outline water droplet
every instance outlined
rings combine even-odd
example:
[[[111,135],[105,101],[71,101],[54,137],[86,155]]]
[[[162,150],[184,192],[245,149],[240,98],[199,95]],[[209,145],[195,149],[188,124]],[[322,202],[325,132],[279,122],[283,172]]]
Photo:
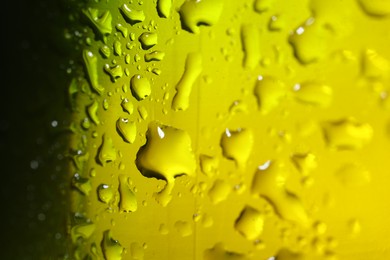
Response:
[[[217,157],[212,157],[207,155],[201,154],[199,157],[201,171],[206,175],[210,177],[214,175],[217,172],[219,164],[219,161]]]
[[[250,206],[245,206],[243,210],[241,212],[235,223],[235,229],[248,240],[253,240],[257,238],[262,233],[263,229],[264,218],[262,214],[256,209]]]
[[[103,102],[103,108],[104,110],[108,110],[109,106],[109,103],[107,99],[104,99]]]
[[[175,222],[174,226],[181,236],[184,237],[190,236],[192,233],[192,228],[191,223],[184,221],[179,221]]]
[[[334,38],[333,34],[329,27],[316,22],[314,18],[310,17],[304,24],[299,27],[291,34],[289,38],[289,42],[292,46],[294,51],[294,55],[301,64],[307,64],[315,62],[321,59],[328,54],[329,48],[331,44],[330,39]]]
[[[259,29],[253,24],[245,24],[241,26],[241,39],[244,53],[243,64],[244,68],[253,69],[258,65],[260,58],[260,36]]]
[[[159,16],[164,18],[168,18],[170,15],[172,7],[172,0],[158,0],[157,3],[157,8]]]
[[[359,220],[355,219],[350,219],[347,224],[348,229],[351,235],[356,235],[360,233],[361,231],[361,225]]]
[[[82,224],[79,224],[75,226],[72,227],[71,232],[71,238],[73,243],[78,243],[76,242],[80,239],[86,240],[90,238],[94,232],[96,228],[96,225],[93,223],[86,223]]]
[[[371,49],[367,49],[364,53],[362,61],[362,70],[364,76],[370,79],[379,79],[388,78],[390,75],[390,64],[389,60],[386,59],[378,54],[375,50]]]
[[[213,204],[216,204],[226,200],[232,189],[230,185],[225,181],[220,179],[215,180],[215,181],[208,194]]]
[[[131,115],[132,114],[134,110],[134,106],[133,103],[126,98],[121,102],[122,109],[126,112]]]
[[[189,53],[186,58],[185,69],[183,74],[180,80],[176,86],[176,93],[172,101],[172,109],[176,111],[181,110],[186,110],[189,106],[189,100],[192,89],[195,82],[202,70],[202,57],[200,53],[194,52],[196,53]]]
[[[257,99],[258,104],[260,111],[264,114],[268,113],[279,105],[281,101],[286,95],[286,90],[285,85],[282,81],[269,76],[258,76],[258,78],[254,89],[254,93]]]
[[[370,172],[361,165],[357,163],[348,163],[339,168],[336,172],[336,178],[344,185],[348,187],[359,187],[364,185],[370,182],[371,180],[371,176]]]
[[[323,127],[325,139],[329,147],[339,150],[350,150],[359,149],[366,145],[371,141],[373,134],[373,130],[371,126],[367,123],[360,123],[354,118],[350,117],[342,120],[326,122]]]
[[[109,11],[105,11],[101,12],[97,9],[92,8],[88,8],[88,9],[83,10],[84,15],[87,17],[94,29],[95,29],[99,32],[100,36],[104,38],[106,36],[112,33],[112,25],[111,23],[112,21],[112,16],[110,12]]]
[[[248,260],[252,258],[248,257],[247,257],[243,254],[242,254],[235,252],[226,250],[224,245],[221,243],[217,243],[213,248],[207,249],[204,252],[204,260]]]
[[[317,221],[313,224],[313,228],[315,232],[317,235],[321,235],[325,234],[326,230],[327,230],[327,226],[324,222],[318,221]]]
[[[169,229],[166,224],[161,224],[159,228],[159,230],[160,234],[165,235],[167,235],[169,233]]]
[[[129,37],[128,36],[128,31],[127,27],[126,27],[123,25],[119,23],[115,26],[118,31],[121,32],[122,36],[125,38]]]
[[[98,197],[101,202],[108,204],[113,200],[114,196],[114,191],[112,187],[106,184],[102,184],[98,186],[97,191]]]
[[[162,69],[154,68],[152,69],[152,73],[154,73],[156,75],[160,75],[162,71],[160,70]]]
[[[254,141],[253,132],[249,129],[242,129],[232,130],[226,129],[222,136],[220,143],[224,157],[234,160],[239,168],[244,168],[251,153]]]
[[[183,29],[193,33],[199,33],[200,29],[199,28],[200,25],[212,26],[217,23],[222,13],[223,9],[223,0],[208,0],[196,1],[192,0],[190,1],[185,1],[181,6],[179,11],[181,23]]]
[[[309,220],[305,209],[300,199],[294,194],[286,189],[285,185],[287,177],[287,171],[282,163],[278,162],[272,162],[267,165],[267,167],[259,167],[253,178],[252,185],[252,193],[261,196],[269,202],[274,208],[277,214],[282,218],[302,225],[307,226]]]
[[[83,194],[88,196],[91,190],[92,190],[92,186],[91,182],[89,178],[85,178],[78,176],[80,175],[76,173],[73,178],[72,181],[72,186],[82,193]]]
[[[254,5],[254,9],[257,13],[261,13],[266,11],[270,9],[273,5],[275,0],[255,0]]]
[[[104,256],[106,260],[121,260],[122,258],[122,253],[124,249],[118,241],[112,238],[111,232],[110,230],[106,230],[103,234],[103,238],[101,244],[102,251]]]
[[[137,10],[127,5],[128,4],[124,4],[119,8],[125,20],[132,25],[133,25],[136,23],[143,22],[145,19],[145,15],[143,11],[144,10]]]
[[[143,260],[144,258],[144,247],[140,244],[136,242],[132,242],[130,246],[131,255],[133,260]]]
[[[282,16],[276,15],[272,15],[269,21],[268,27],[270,31],[278,31],[282,30],[285,26],[285,22],[283,18],[279,18]]]
[[[100,147],[99,146],[98,157],[98,162],[103,166],[104,166],[108,163],[116,160],[116,150],[113,144],[113,143],[112,139],[105,134],[104,134],[102,139],[102,143]]]
[[[131,121],[129,121],[129,119],[121,117],[121,118],[118,119],[116,123],[117,130],[118,132],[125,142],[132,143],[134,143],[137,134],[137,130],[135,122]]]
[[[275,260],[302,260],[307,259],[301,254],[296,252],[290,251],[290,250],[286,248],[283,248],[279,250],[276,256]]]
[[[162,61],[165,55],[165,53],[161,51],[155,51],[145,54],[144,58],[146,62],[157,61]]]
[[[181,175],[192,175],[195,173],[196,165],[196,161],[192,150],[190,137],[188,133],[182,130],[169,126],[161,125],[156,122],[151,122],[147,132],[147,143],[137,152],[136,166],[145,177],[161,179],[165,180],[167,183],[165,187],[160,193],[156,194],[156,199],[164,206],[168,204],[171,198],[171,193],[174,183],[174,178]]]
[[[386,16],[390,14],[390,2],[385,0],[358,0],[359,3],[363,10],[369,15],[383,17],[381,16]]]
[[[130,85],[131,90],[134,97],[138,100],[142,100],[149,96],[151,93],[151,87],[150,83],[148,79],[138,74],[136,74],[131,78]]]
[[[118,188],[120,196],[119,207],[121,211],[128,212],[134,212],[136,211],[138,206],[135,194],[134,194],[133,190],[130,189],[128,181],[129,178],[126,175],[123,174],[119,175],[119,188]]]
[[[203,214],[201,220],[202,226],[205,228],[211,227],[214,223],[214,221],[212,217],[213,216],[211,216],[207,214]]]
[[[117,79],[122,77],[123,75],[123,70],[121,65],[117,65],[111,66],[107,64],[104,65],[104,70],[110,77],[112,82],[116,82]]]
[[[101,124],[100,123],[99,117],[97,116],[97,112],[99,105],[97,101],[95,100],[94,102],[87,107],[87,112],[92,121],[97,125]]]
[[[103,87],[99,85],[98,78],[97,58],[92,52],[88,50],[84,50],[83,53],[83,58],[84,62],[87,72],[90,83],[92,87],[98,94],[103,94],[101,93],[105,90],[104,89]]]
[[[113,45],[114,53],[115,55],[120,56],[122,55],[122,46],[120,42],[120,41],[115,40]]]
[[[292,155],[291,159],[296,167],[302,174],[302,175],[307,176],[310,172],[316,168],[317,168],[317,159],[315,155],[311,153],[297,153],[293,155]]]
[[[147,32],[145,32],[140,35],[139,40],[141,44],[143,49],[145,50],[149,49],[158,43],[158,37],[157,33]]]
[[[141,119],[146,120],[148,116],[148,112],[145,106],[138,106],[137,111],[138,109],[139,116],[140,114]]]
[[[333,93],[332,88],[326,85],[320,84],[316,82],[305,82],[300,84],[296,84],[294,87],[294,95],[297,101],[302,102],[300,103],[308,104],[321,107],[325,107],[329,106],[332,100]]]

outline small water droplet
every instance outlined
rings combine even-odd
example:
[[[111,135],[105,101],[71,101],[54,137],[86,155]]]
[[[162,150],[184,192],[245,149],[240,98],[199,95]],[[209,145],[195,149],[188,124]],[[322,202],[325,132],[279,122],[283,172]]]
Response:
[[[357,163],[348,163],[340,167],[336,172],[336,178],[344,185],[348,187],[359,187],[364,185],[370,182],[371,180],[371,176],[370,172],[361,165]]]
[[[160,234],[165,235],[167,235],[169,233],[169,229],[166,224],[162,223],[163,224],[160,224],[159,230]]]
[[[157,33],[149,32],[145,32],[140,35],[139,40],[143,49],[145,50],[149,49],[158,43],[158,37]]]
[[[222,149],[223,155],[226,158],[234,160],[239,168],[244,168],[250,155],[252,151],[254,141],[253,132],[249,129],[240,129],[234,130],[226,129],[221,138],[220,144]]]
[[[78,243],[76,242],[80,239],[86,240],[91,237],[94,232],[96,228],[96,225],[93,223],[82,223],[84,224],[79,224],[72,227],[71,232],[71,238],[73,243]]]
[[[132,244],[131,242],[130,249],[131,255],[133,260],[143,260],[144,258],[144,247],[140,243],[134,242]]]
[[[136,125],[134,121],[129,121],[129,119],[121,117],[121,118],[118,119],[116,123],[116,127],[118,132],[125,142],[132,143],[135,141],[137,133],[137,129]]]
[[[101,93],[105,90],[104,89],[103,87],[99,85],[98,79],[98,75],[97,58],[92,52],[88,50],[84,50],[83,53],[83,58],[89,80],[92,87],[98,94],[103,94]]]
[[[100,36],[104,38],[112,32],[112,17],[111,12],[106,10],[106,11],[101,12],[97,9],[93,8],[89,8],[83,10],[84,15],[86,16],[93,27],[97,31],[99,32]]]
[[[258,76],[254,90],[254,93],[257,99],[258,104],[260,111],[264,114],[268,113],[279,105],[281,101],[286,95],[286,90],[285,85],[282,81],[269,76]]]
[[[98,162],[103,166],[104,166],[108,163],[116,160],[116,150],[113,144],[112,138],[111,138],[105,134],[104,134],[102,139],[102,143],[100,147],[99,146],[98,157]]]
[[[158,0],[157,3],[157,10],[160,17],[167,18],[169,17],[171,12],[172,6],[172,0]]]
[[[201,171],[206,175],[210,177],[212,176],[217,172],[219,164],[219,161],[217,157],[208,156],[208,155],[201,154],[199,157]]]
[[[128,36],[128,31],[127,27],[126,27],[123,25],[119,23],[118,24],[117,23],[115,27],[120,33],[121,31],[122,36],[125,38],[129,37]]]
[[[109,64],[105,64],[104,66],[104,70],[110,77],[112,82],[116,82],[117,79],[122,77],[123,75],[123,70],[121,65],[117,65],[111,66]]]
[[[152,51],[154,52],[146,53],[144,57],[144,58],[146,62],[157,61],[162,61],[165,56],[165,53],[161,51]]]
[[[113,200],[114,196],[114,191],[112,187],[106,184],[100,184],[97,189],[97,192],[99,200],[104,203],[109,204]]]
[[[137,10],[133,8],[126,4],[122,4],[121,8],[120,6],[119,8],[125,20],[132,25],[133,25],[136,23],[143,22],[145,19],[145,15],[143,11],[144,10]]]
[[[209,190],[208,194],[213,204],[217,204],[225,200],[226,200],[232,189],[230,185],[225,181],[220,179],[217,179],[214,183],[210,190]]]
[[[120,56],[122,55],[122,47],[121,42],[116,40],[113,45],[114,53],[115,55]]]
[[[126,98],[124,98],[121,103],[122,109],[126,112],[131,115],[132,114],[134,110],[134,106],[133,103]]]
[[[119,188],[118,188],[120,196],[119,207],[121,211],[128,212],[134,212],[136,211],[138,206],[135,194],[134,194],[133,190],[130,189],[128,179],[130,178],[123,174],[122,174],[120,175],[119,176]]]
[[[121,260],[122,258],[122,254],[124,249],[118,241],[112,238],[111,232],[110,230],[106,230],[103,234],[103,238],[101,244],[102,251],[104,256],[106,260]]]
[[[302,102],[300,103],[308,104],[321,107],[325,107],[329,106],[332,101],[333,91],[329,86],[315,82],[303,82],[305,83],[296,84],[294,87],[294,95],[297,101]]]
[[[184,221],[176,221],[174,225],[174,226],[181,236],[184,237],[190,236],[192,233],[192,228],[191,223]]]
[[[72,179],[72,186],[75,188],[83,194],[88,196],[91,190],[92,190],[92,186],[91,182],[89,178],[84,178],[80,176],[76,173]]]

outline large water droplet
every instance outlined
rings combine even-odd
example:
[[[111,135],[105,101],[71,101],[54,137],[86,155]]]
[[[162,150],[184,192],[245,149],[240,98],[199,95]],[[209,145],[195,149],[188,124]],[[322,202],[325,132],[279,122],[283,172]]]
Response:
[[[226,181],[219,179],[217,179],[209,191],[208,195],[213,204],[216,204],[225,200],[226,200],[232,189],[230,185]]]
[[[122,258],[122,253],[124,249],[118,241],[112,238],[110,229],[103,232],[103,238],[101,244],[102,251],[104,256],[106,260],[121,260]]]
[[[246,238],[250,240],[256,239],[262,233],[263,229],[263,225],[264,221],[263,216],[258,210],[250,206],[245,206],[243,210],[241,212],[235,223],[235,229],[242,235]]]
[[[278,106],[281,101],[286,95],[286,90],[285,85],[282,81],[269,76],[258,76],[258,78],[254,89],[254,93],[257,99],[259,108],[262,113],[266,114]]]
[[[350,118],[343,119],[336,121],[331,121],[324,124],[323,128],[326,141],[329,146],[338,150],[348,150],[359,149],[363,147],[368,144],[371,140],[373,135],[373,130],[371,126],[367,123],[360,123],[354,118],[350,117]]]
[[[180,14],[180,19],[182,24],[182,28],[189,31],[193,33],[199,33],[200,29],[199,28],[200,25],[204,25],[211,26],[217,23],[220,17],[223,10],[223,0],[201,0],[203,1],[195,0],[191,0],[189,1],[185,1],[180,8],[179,12]]]
[[[195,173],[196,165],[196,161],[192,150],[190,137],[188,133],[182,130],[169,126],[161,125],[156,122],[152,122],[149,126],[147,134],[147,143],[138,151],[136,161],[137,167],[145,177],[161,179],[165,180],[167,183],[165,187],[160,193],[156,194],[156,198],[163,206],[167,205],[171,198],[171,193],[174,183],[174,178],[181,175],[192,175]]]
[[[143,22],[145,19],[145,15],[143,11],[144,10],[137,10],[133,8],[126,4],[124,4],[119,8],[125,20],[132,25],[133,25],[136,23]]]
[[[344,185],[348,187],[358,187],[366,184],[370,182],[371,180],[371,175],[369,171],[361,165],[357,163],[348,163],[339,168],[336,172],[336,178]]]
[[[137,129],[136,125],[134,121],[129,121],[129,119],[120,117],[122,118],[120,118],[117,120],[116,125],[118,133],[120,134],[124,141],[130,143],[134,143],[137,133]]]
[[[386,16],[390,14],[390,2],[386,0],[358,0],[363,10],[368,14],[373,16],[377,16],[381,17],[382,16]]]
[[[239,168],[244,168],[251,153],[254,141],[253,132],[249,129],[242,129],[232,130],[226,129],[222,136],[220,143],[224,157],[234,160]]]
[[[113,144],[113,143],[112,139],[105,134],[104,134],[102,139],[102,143],[99,149],[98,154],[98,162],[103,166],[104,166],[108,163],[116,160],[116,150]]]
[[[127,176],[123,174],[122,174],[120,175],[119,176],[119,188],[118,188],[120,196],[119,207],[121,211],[128,212],[134,212],[136,211],[138,206],[137,202],[136,197],[132,189],[130,189]]]
[[[176,86],[176,93],[173,99],[172,104],[172,109],[176,111],[181,110],[186,110],[189,105],[189,100],[192,89],[195,82],[202,70],[202,58],[201,54],[196,52],[197,53],[190,53],[187,55],[184,72],[180,80]]]
[[[285,185],[287,177],[287,171],[284,166],[284,165],[278,162],[273,162],[267,161],[266,163],[259,167],[253,178],[252,185],[252,193],[263,197],[274,207],[276,212],[281,218],[295,222],[307,227],[307,225],[309,220],[305,209],[301,201],[297,196],[286,189]]]
[[[142,100],[149,96],[151,93],[151,88],[150,83],[148,79],[138,74],[135,74],[131,79],[130,84],[132,93],[134,97],[138,100]]]
[[[145,50],[149,49],[158,43],[158,37],[157,33],[147,32],[145,32],[140,35],[139,40],[141,44],[143,49]]]

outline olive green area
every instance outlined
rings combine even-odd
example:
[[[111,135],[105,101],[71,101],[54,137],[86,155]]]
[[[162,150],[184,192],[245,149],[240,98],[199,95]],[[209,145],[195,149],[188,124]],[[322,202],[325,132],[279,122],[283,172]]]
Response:
[[[12,260],[45,259],[70,259],[66,241],[66,223],[68,206],[66,194],[70,186],[69,176],[66,176],[71,151],[67,149],[68,140],[71,130],[68,119],[70,110],[67,98],[67,87],[69,83],[69,63],[76,51],[69,47],[74,45],[73,40],[64,41],[64,31],[68,27],[73,25],[69,15],[83,1],[47,0],[22,0],[20,1],[7,1],[3,4],[2,23],[2,55],[0,118],[0,176],[1,240],[0,259]]]

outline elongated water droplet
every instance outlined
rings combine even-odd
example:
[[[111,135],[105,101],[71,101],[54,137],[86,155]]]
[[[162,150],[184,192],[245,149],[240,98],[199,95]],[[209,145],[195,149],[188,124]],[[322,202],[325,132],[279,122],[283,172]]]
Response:
[[[161,51],[155,51],[145,54],[144,58],[146,62],[157,61],[162,61],[165,55],[165,53]]]
[[[249,240],[253,240],[259,237],[263,230],[263,225],[264,221],[262,213],[261,213],[256,209],[250,206],[245,206],[243,210],[241,212],[235,223],[235,229],[242,235]]]
[[[202,57],[200,53],[194,52],[196,53],[190,53],[187,55],[184,72],[180,80],[176,86],[176,93],[173,99],[172,104],[172,109],[176,111],[181,110],[186,110],[189,106],[189,101],[191,92],[194,84],[196,80],[200,74],[202,70]]]
[[[120,7],[119,8],[125,20],[132,25],[133,25],[136,23],[143,22],[145,19],[145,15],[143,11],[144,10],[137,10],[133,8],[126,4],[124,4]]]
[[[99,50],[103,57],[106,58],[110,57],[111,53],[111,49],[106,45],[103,45]]]
[[[116,160],[116,150],[113,144],[113,143],[112,139],[105,134],[104,134],[102,139],[102,143],[99,149],[98,154],[98,162],[103,166],[104,166],[108,163]]]
[[[156,199],[163,205],[167,205],[171,198],[171,193],[174,183],[174,178],[181,175],[192,175],[195,173],[196,165],[196,161],[192,150],[190,137],[188,133],[182,130],[165,125],[161,125],[156,122],[152,122],[149,126],[147,134],[147,143],[137,152],[136,166],[145,177],[161,179],[165,180],[167,183],[164,189],[156,195]]]
[[[97,58],[92,52],[88,50],[84,50],[83,53],[83,58],[84,62],[87,72],[90,83],[92,87],[98,94],[103,94],[101,93],[105,90],[104,89],[103,87],[99,85],[98,78]]]
[[[97,125],[101,124],[100,123],[99,117],[97,116],[97,112],[99,105],[97,101],[95,100],[92,104],[87,107],[87,112],[92,121]]]
[[[110,230],[106,230],[103,234],[103,238],[101,244],[102,251],[104,256],[106,260],[121,260],[122,258],[122,253],[124,249],[118,241],[112,238],[111,232]]]
[[[225,181],[220,179],[217,179],[209,191],[208,195],[213,204],[216,204],[225,200],[226,200],[232,189],[230,185]]]
[[[329,106],[332,100],[333,91],[332,90],[329,86],[317,83],[318,82],[303,82],[305,83],[297,84],[294,87],[294,93],[296,100],[302,103],[308,104],[321,107],[325,107]]]
[[[360,123],[354,118],[350,117],[350,118],[343,119],[336,121],[332,121],[325,123],[323,127],[325,139],[328,145],[332,148],[339,150],[350,150],[359,149],[363,147],[368,144],[371,140],[373,135],[373,130],[370,124],[364,123]]]
[[[285,84],[281,81],[272,77],[268,76],[258,76],[258,78],[254,89],[254,93],[257,99],[259,108],[263,114],[267,114],[278,106],[283,98],[286,96],[286,91]]]
[[[151,88],[150,83],[148,79],[138,74],[136,74],[131,78],[130,85],[133,96],[138,100],[142,100],[149,96],[151,93]]]
[[[244,53],[243,64],[244,68],[253,69],[258,65],[260,58],[260,36],[259,29],[253,24],[244,24],[241,28],[241,36],[242,46]]]
[[[114,48],[114,54],[118,56],[121,56],[122,54],[122,46],[120,41],[114,41],[113,50]]]
[[[120,118],[117,120],[116,125],[118,133],[120,134],[124,141],[130,143],[134,143],[137,134],[137,130],[135,122],[131,121],[129,121],[129,119],[120,117],[122,118]]]
[[[253,132],[249,129],[242,129],[232,130],[226,129],[222,136],[220,143],[224,157],[234,160],[239,168],[244,168],[247,162],[252,151],[254,141]]]
[[[130,189],[127,176],[123,174],[122,174],[120,175],[119,176],[119,188],[118,188],[120,196],[119,207],[121,211],[128,212],[134,212],[136,211],[138,206],[136,197],[133,191],[133,190]]]
[[[223,0],[204,0],[200,1],[196,0],[191,0],[189,1],[185,1],[181,6],[179,11],[180,17],[182,24],[182,28],[190,32],[195,33],[199,33],[200,29],[199,28],[200,25],[204,25],[211,26],[217,23],[222,13],[223,9]]]
[[[141,118],[141,119],[146,120],[148,116],[148,112],[145,106],[138,106],[138,108],[137,109]]]
[[[251,258],[239,253],[231,251],[226,250],[225,246],[221,243],[217,243],[213,248],[207,249],[204,252],[204,260],[247,260],[251,259]]]

